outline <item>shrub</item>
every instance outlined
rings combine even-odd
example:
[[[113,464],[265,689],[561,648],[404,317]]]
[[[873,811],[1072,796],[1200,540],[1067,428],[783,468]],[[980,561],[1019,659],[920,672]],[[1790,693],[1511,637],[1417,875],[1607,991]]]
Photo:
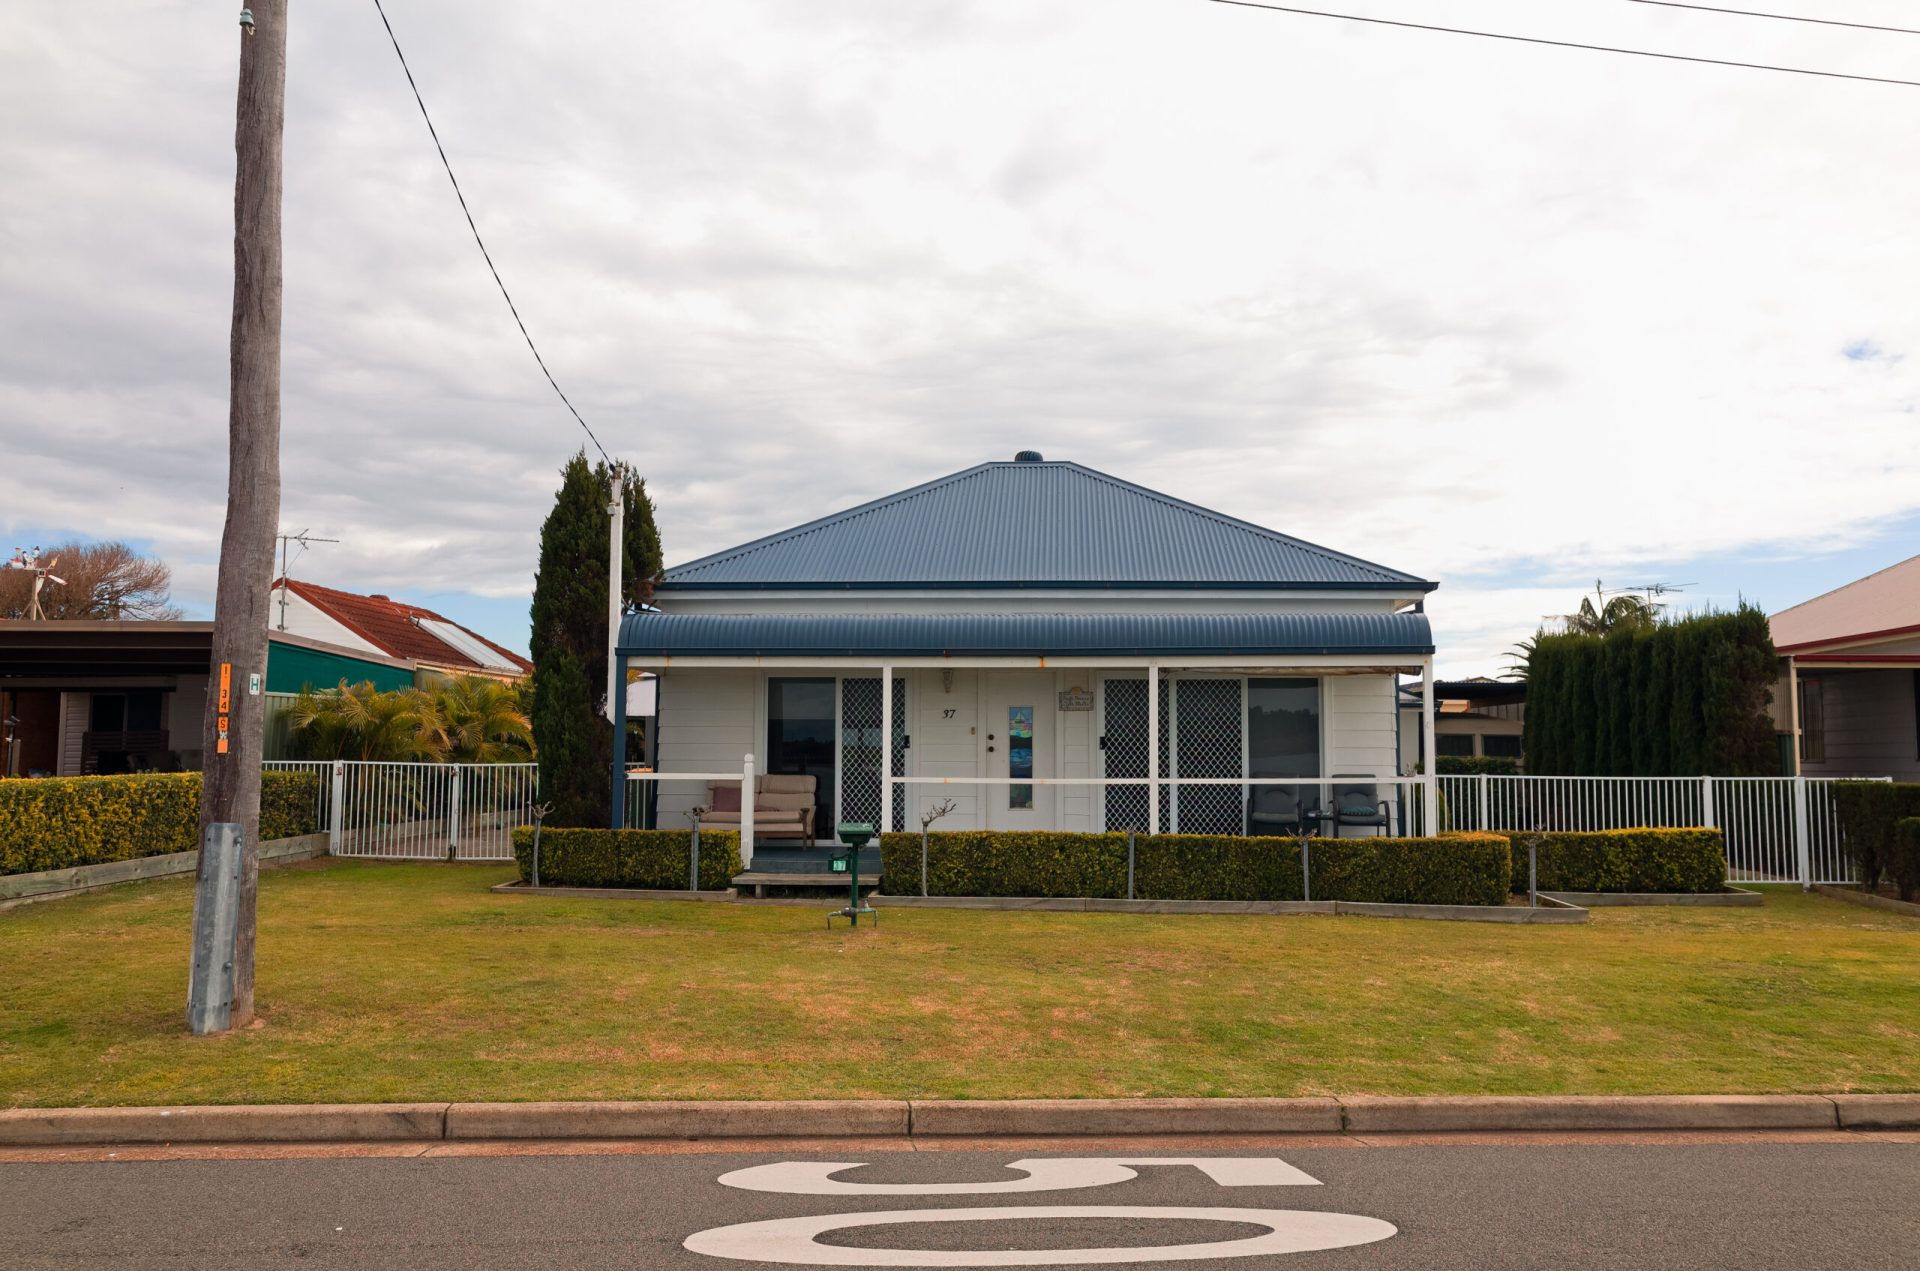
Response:
[[[193,850],[198,846],[200,773],[179,773],[0,780],[0,874],[24,873],[127,860]],[[315,832],[319,778],[312,773],[268,772],[263,773],[260,831],[263,841]]]
[[[1703,828],[1644,828],[1582,832],[1547,832],[1540,835],[1537,886],[1544,891],[1638,893],[1707,893],[1726,889],[1725,844],[1720,830]],[[1519,894],[1527,890],[1529,859],[1526,832],[1504,831],[1511,843],[1512,890]]]
[[[1745,603],[1732,613],[1704,613],[1642,629],[1619,630],[1607,635],[1543,633],[1536,637],[1528,661],[1528,695],[1524,745],[1528,772],[1543,775],[1686,775],[1765,776],[1779,774],[1778,749],[1768,708],[1777,666],[1766,615]]]
[[[1504,756],[1439,756],[1436,761],[1435,770],[1438,775],[1516,775],[1519,771],[1519,760]]]
[[[1904,818],[1895,823],[1890,857],[1887,863],[1887,872],[1895,884],[1900,899],[1911,903],[1920,898],[1920,816]]]
[[[545,826],[540,839],[540,873],[542,885],[647,889],[685,889],[688,884],[692,832],[688,830],[590,829]],[[700,890],[724,890],[741,870],[738,831],[703,830],[700,843]],[[522,881],[531,880],[534,829],[524,827],[515,830],[511,840]]]
[[[928,835],[928,891],[933,895],[1072,898],[1120,898],[1126,895],[1127,836],[1111,833],[953,831]],[[1510,871],[1507,840],[1495,835],[1468,834],[1433,838],[1314,839],[1311,848],[1314,899],[1439,904],[1504,904]],[[1143,899],[1278,901],[1302,899],[1299,845],[1293,838],[1192,835],[1141,836],[1136,840],[1134,896]],[[883,874],[899,892],[916,892],[920,866],[920,835],[902,832],[882,836]]]
[[[1894,828],[1897,821],[1920,815],[1920,783],[1902,783],[1850,781],[1836,783],[1831,787],[1836,816],[1845,849],[1856,868],[1861,885],[1868,891],[1877,891],[1882,878],[1890,873],[1895,851]]]

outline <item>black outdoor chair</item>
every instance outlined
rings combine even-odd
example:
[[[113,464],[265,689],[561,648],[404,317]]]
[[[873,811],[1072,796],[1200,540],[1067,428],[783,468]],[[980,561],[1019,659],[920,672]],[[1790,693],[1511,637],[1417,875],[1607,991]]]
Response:
[[[1294,789],[1277,786],[1260,786],[1253,789],[1248,813],[1249,833],[1255,836],[1293,835],[1298,833],[1301,822],[1300,797]]]
[[[1391,803],[1378,797],[1378,787],[1371,784],[1336,785],[1333,795],[1334,807],[1335,837],[1339,837],[1344,827],[1353,826],[1373,830],[1382,835],[1391,833]],[[1335,774],[1334,781],[1363,780],[1370,774]]]

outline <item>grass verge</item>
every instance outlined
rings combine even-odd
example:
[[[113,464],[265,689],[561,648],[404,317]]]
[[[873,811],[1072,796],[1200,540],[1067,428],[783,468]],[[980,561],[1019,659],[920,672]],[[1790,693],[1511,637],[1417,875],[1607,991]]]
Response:
[[[257,1029],[199,1040],[183,1030],[192,882],[165,879],[0,915],[0,1105],[652,1098],[1032,1097],[1490,1093],[1547,1094],[1898,1091],[1920,1089],[1920,921],[1777,889],[1762,910],[1600,909],[1584,927],[1491,926],[1343,917],[1158,916],[883,909],[880,929],[827,929],[819,909],[492,895],[511,868],[330,860],[261,876]]]

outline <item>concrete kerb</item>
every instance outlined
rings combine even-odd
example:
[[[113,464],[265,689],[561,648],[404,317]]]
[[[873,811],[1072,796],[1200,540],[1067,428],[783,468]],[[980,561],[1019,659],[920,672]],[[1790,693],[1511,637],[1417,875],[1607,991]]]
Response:
[[[1546,1098],[1489,1096],[1396,1098],[1392,1097],[1350,1097],[1343,1100],[1346,1130],[1352,1134],[1515,1131],[1832,1130],[1841,1127],[1834,1099],[1818,1095],[1765,1095],[1761,1096],[1567,1096]]]
[[[1920,1128],[1920,1094],[1890,1094],[1886,1095],[1837,1095],[1830,1097],[1835,1106],[1840,1127],[1846,1129],[1894,1130]]]
[[[915,1137],[1005,1137],[1278,1134],[1340,1134],[1343,1118],[1339,1100],[1330,1098],[1272,1098],[973,1101],[912,1101],[912,1132]]]
[[[1920,1130],[1920,1094],[1885,1095],[1373,1097],[972,1101],[943,1100],[445,1103],[29,1109],[0,1110],[0,1146],[67,1146],[112,1144],[538,1140],[605,1140],[1165,1137],[1607,1131]]]
[[[901,1100],[819,1101],[724,1101],[457,1103],[447,1109],[446,1139],[850,1138],[909,1136],[911,1123],[909,1104]]]
[[[285,1105],[213,1105],[166,1107],[19,1109],[0,1110],[0,1146],[58,1146],[119,1143],[283,1143],[333,1141],[413,1141],[445,1138],[448,1103],[405,1103],[399,1104]]]

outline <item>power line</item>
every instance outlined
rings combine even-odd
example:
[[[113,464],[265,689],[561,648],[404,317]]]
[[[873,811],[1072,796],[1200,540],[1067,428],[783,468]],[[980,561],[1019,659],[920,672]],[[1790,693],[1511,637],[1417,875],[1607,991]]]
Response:
[[[1806,68],[1711,58],[1560,40],[1325,11],[1246,0],[1209,0],[1214,3],[1400,28],[1478,37],[1505,41],[1685,62],[1920,88],[1920,80],[1880,77]]]
[[[1683,2],[1679,0],[1630,0],[1630,2],[1665,7],[1739,16],[1833,26],[1864,30],[1920,35],[1920,29],[1908,28],[1849,21],[1749,10]]]
[[[611,465],[612,460],[591,429],[560,387],[540,354],[481,236],[413,76],[380,0],[373,0],[421,112],[473,236],[493,277],[538,365],[554,390],[605,460]]]

